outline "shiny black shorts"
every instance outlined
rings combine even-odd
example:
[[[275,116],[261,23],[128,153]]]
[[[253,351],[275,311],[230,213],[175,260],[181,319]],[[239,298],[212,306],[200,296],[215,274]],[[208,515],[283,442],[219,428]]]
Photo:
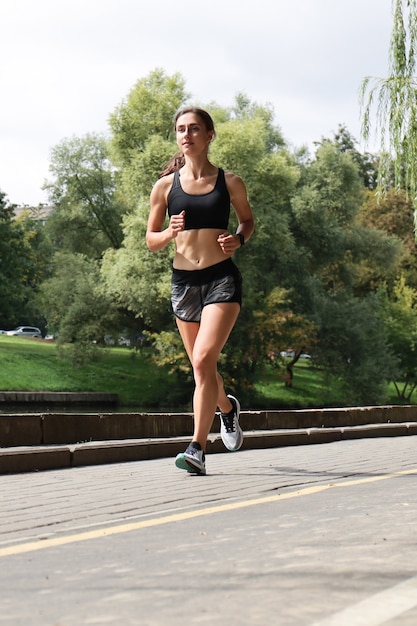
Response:
[[[242,297],[242,276],[234,262],[230,258],[217,264],[200,270],[183,270],[173,269],[172,279],[171,303],[173,314],[181,320],[191,322],[199,322],[201,318],[201,313],[204,306],[215,303],[235,302],[241,305]]]

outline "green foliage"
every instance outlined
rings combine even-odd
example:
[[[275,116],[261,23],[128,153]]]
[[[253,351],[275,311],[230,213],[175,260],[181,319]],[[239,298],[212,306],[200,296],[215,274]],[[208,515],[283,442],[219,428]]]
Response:
[[[145,78],[138,80],[125,101],[124,100],[110,117],[110,126],[112,133],[112,148],[115,160],[119,166],[128,165],[137,152],[142,152],[150,136],[158,135],[167,140],[174,138],[173,122],[175,113],[185,101],[189,95],[184,91],[184,80],[179,73],[167,76],[164,70],[160,68],[153,71]]]
[[[300,314],[295,313],[292,309],[290,294],[284,289],[276,287],[264,298],[258,298],[256,309],[254,300],[244,304],[236,325],[221,356],[221,371],[228,389],[234,389],[243,401],[250,401],[254,396],[256,383],[273,364],[281,381],[284,380],[285,367],[280,355],[280,351],[287,350],[289,346],[299,346],[303,348],[300,352],[311,348],[315,341],[315,331],[314,324]]]
[[[253,169],[253,163],[258,161],[263,156],[264,152],[265,135],[261,120],[240,121],[232,120],[225,122],[217,128],[217,137],[211,148],[211,159],[220,166],[241,176],[246,182],[249,171],[251,178],[254,174]]]
[[[324,265],[339,259],[350,245],[351,239],[349,228],[363,199],[363,186],[359,176],[358,169],[350,154],[341,152],[333,142],[328,141],[317,149],[316,158],[308,169],[306,181],[299,193],[293,200],[293,208],[297,235],[304,247],[310,251],[310,258],[314,259],[314,264]]]
[[[381,157],[378,183],[379,191],[384,190],[392,184],[391,173],[391,166],[394,165],[394,182],[397,188],[402,188],[410,191],[415,207],[417,194],[417,96],[416,68],[417,36],[417,0],[392,0],[394,18],[389,53],[389,74],[387,78],[366,77],[361,84],[361,101],[363,109],[362,134],[366,141],[371,137],[372,124],[373,120],[375,127],[374,133],[380,142]]]
[[[302,182],[291,200],[292,212],[291,229],[297,252],[297,257],[292,274],[288,275],[286,285],[296,293],[294,301],[304,313],[312,312],[314,306],[312,296],[317,291],[325,293],[337,288],[351,289],[354,281],[354,271],[352,258],[356,264],[366,252],[362,244],[365,229],[358,229],[355,224],[355,219],[363,198],[363,184],[357,165],[349,152],[341,152],[337,143],[327,140],[318,148],[315,159],[305,166],[302,176]]]
[[[184,89],[184,79],[177,73],[169,76],[160,68],[150,73],[147,77],[139,80],[130,92],[128,96],[116,109],[110,117],[109,123],[112,134],[110,145],[112,157],[121,170],[122,191],[131,208],[134,208],[142,195],[149,196],[152,186],[163,166],[176,150],[174,127],[174,114],[185,102],[188,96]]]
[[[241,92],[236,95],[234,104],[231,109],[232,117],[240,120],[256,118],[260,119],[267,134],[267,151],[272,152],[278,149],[285,147],[285,143],[280,129],[274,122],[274,111],[271,105],[266,104],[262,105],[252,102],[248,96]]]
[[[51,250],[45,233],[38,223],[25,214],[18,220],[14,219],[14,206],[7,203],[5,194],[0,191],[0,327],[5,330],[20,324],[37,324],[42,327],[44,321],[34,301],[37,288],[47,271]]]
[[[168,162],[175,150],[175,144],[171,141],[165,139],[158,135],[152,135],[145,144],[143,150],[139,151],[132,155],[129,164],[121,169],[121,185],[124,196],[129,207],[135,209],[143,198],[148,198],[150,194],[152,187],[159,175],[163,164]]]
[[[45,229],[42,222],[37,215],[39,210],[35,208],[32,209],[28,208],[22,211],[14,223],[17,228],[21,228],[23,235],[23,241],[25,256],[24,273],[22,278],[26,286],[36,291],[40,284],[48,275],[50,271],[52,257],[54,253],[54,249]]]
[[[349,154],[353,161],[357,166],[362,182],[363,186],[368,189],[375,189],[377,184],[378,174],[379,158],[375,155],[367,152],[361,153],[357,148],[357,141],[351,134],[345,125],[340,125],[334,135],[333,142],[339,152]],[[322,145],[328,142],[328,139],[323,139],[322,142],[316,142],[316,145]]]
[[[1,323],[5,328],[14,323],[16,309],[21,309],[24,298],[24,289],[19,270],[22,266],[23,248],[23,234],[21,229],[16,228],[12,221],[13,211],[13,207],[7,203],[5,194],[0,192],[0,317]]]
[[[254,311],[251,325],[248,329],[249,345],[251,351],[247,350],[245,357],[255,363],[260,370],[272,361],[278,362],[280,352],[285,351],[290,347],[299,347],[301,352],[312,352],[315,342],[316,330],[314,323],[301,315],[294,312],[289,292],[283,288],[275,287],[265,299],[260,310]]]
[[[213,162],[242,176],[247,186],[256,221],[256,230],[249,246],[240,251],[237,260],[244,276],[244,308],[221,357],[221,370],[228,387],[250,395],[258,371],[267,365],[271,353],[293,346],[314,346],[315,332],[320,332],[327,321],[317,303],[333,299],[336,287],[347,298],[352,298],[358,275],[358,262],[368,255],[370,241],[382,260],[388,249],[377,235],[354,221],[364,197],[364,172],[350,136],[341,131],[335,141],[323,140],[313,160],[302,166],[284,147],[279,130],[272,123],[271,110],[252,103],[241,93],[230,110],[211,105],[210,110],[216,122],[217,140],[211,145],[211,158]],[[169,134],[158,139],[152,131],[148,140],[143,134],[133,150],[124,152],[122,178],[126,176],[125,192],[139,198],[138,210],[124,219],[124,244],[119,250],[106,252],[103,263],[102,274],[106,291],[120,306],[128,308],[138,319],[140,326],[162,334],[155,353],[158,359],[178,372],[185,372],[190,365],[172,337],[172,321],[169,314],[170,268],[171,248],[154,255],[144,247],[147,213],[147,197],[142,197],[152,180],[146,177],[145,164],[156,170],[159,156],[170,144]],[[138,129],[158,124],[149,121],[149,111],[144,111],[143,102],[147,101],[146,88],[142,82],[138,102],[131,100],[127,108]],[[361,391],[361,379],[352,375],[349,369],[339,368],[339,377],[358,387],[357,393],[363,398],[368,392],[375,395],[373,386]],[[275,295],[290,292],[292,302],[277,303]],[[118,128],[118,141],[124,132]],[[154,99],[152,83],[149,96]],[[386,384],[383,377],[376,384]],[[279,284],[288,291],[279,291]],[[326,333],[330,344],[333,337]]]
[[[255,219],[255,232],[248,247],[238,252],[238,263],[245,277],[245,298],[255,303],[279,283],[296,261],[297,256],[290,228],[290,201],[300,177],[300,171],[295,159],[282,144],[282,139],[279,129],[273,125],[269,109],[250,104],[247,100],[241,104],[238,97],[234,116],[224,116],[222,121],[217,124],[217,138],[211,148],[211,157],[214,162],[225,169],[241,175],[245,182]],[[231,230],[237,225],[232,221]],[[215,108],[211,111],[215,117]]]
[[[358,231],[357,244],[355,248],[355,254],[350,254],[349,269],[351,273],[353,290],[356,296],[363,296],[376,291],[382,285],[388,286],[392,285],[398,276],[403,256],[403,248],[401,240],[395,236],[386,234],[379,230],[371,228],[361,227]]]
[[[316,303],[317,324],[319,329],[316,351],[317,362],[324,368],[328,380],[329,388],[335,385],[339,386],[343,392],[346,405],[379,404],[386,400],[386,382],[396,377],[396,362],[385,333],[385,324],[380,300],[375,295],[364,298],[356,298],[343,293],[333,293],[333,298],[317,298]]]
[[[55,267],[53,275],[43,283],[40,293],[40,301],[47,317],[49,331],[58,335],[59,344],[72,343],[80,344],[80,351],[76,355],[76,359],[83,361],[83,353],[87,358],[91,353],[90,347],[93,342],[103,343],[105,334],[111,329],[118,326],[118,314],[113,302],[100,290],[99,267],[97,262],[79,254],[74,254],[67,252],[56,253],[54,260]]]
[[[415,252],[406,240],[409,204],[398,195],[390,198],[384,221],[376,216],[373,191],[377,158],[359,153],[349,132],[342,126],[332,139],[322,139],[313,157],[304,152],[293,154],[285,143],[270,106],[253,103],[245,94],[238,94],[232,107],[207,106],[216,123],[216,139],[211,146],[212,162],[243,177],[255,218],[255,232],[248,245],[234,255],[244,278],[244,303],[239,319],[221,356],[220,368],[227,387],[246,401],[255,398],[258,379],[273,372],[283,388],[282,373],[289,364],[277,356],[281,350],[312,351],[332,389],[343,390],[344,402],[376,402],[383,398],[387,380],[393,377],[398,354],[391,353],[386,337],[388,321],[398,317],[373,293],[386,288],[387,298],[396,303],[395,286],[401,271],[412,288],[416,277]],[[0,222],[0,291],[5,284],[14,311],[41,308],[47,318],[49,331],[58,332],[60,348],[74,367],[82,368],[104,354],[98,347],[107,335],[117,336],[124,329],[127,334],[144,332],[152,342],[148,358],[179,384],[174,397],[187,403],[193,386],[190,365],[173,322],[169,300],[173,244],[155,255],[146,248],[145,237],[151,188],[167,160],[176,152],[173,115],[188,99],[181,76],[158,69],[138,81],[110,118],[111,139],[94,134],[65,140],[53,149],[51,157],[52,180],[46,185],[55,209],[44,230],[36,229],[30,220],[12,221],[4,201],[4,223]],[[14,294],[10,293],[11,267],[21,276]],[[39,236],[50,234],[56,255],[51,265],[47,236]],[[43,279],[39,301],[32,296]],[[237,224],[232,213],[231,231]]]
[[[56,246],[87,255],[93,258],[99,258],[108,247],[117,248],[121,245],[122,240],[121,219],[126,209],[118,191],[118,176],[109,158],[106,138],[97,134],[88,134],[84,137],[64,140],[53,148],[51,154],[50,170],[54,179],[45,185],[51,203],[54,207],[54,211],[47,224],[48,231]]]
[[[400,399],[409,402],[412,394],[417,385],[417,290],[407,286],[403,278],[397,282],[395,287],[393,297],[389,298],[384,293],[385,320],[387,337],[398,364],[397,376],[393,378],[396,390]]]
[[[179,386],[178,393],[178,399],[183,403],[187,403],[191,402],[194,385],[193,375],[191,365],[181,339],[177,330],[168,330],[155,333],[146,333],[147,340],[152,342],[152,350],[150,358],[157,367],[166,369],[169,376],[175,376]]]
[[[390,189],[381,198],[376,192],[368,193],[358,215],[359,224],[366,225],[374,231],[387,233],[387,241],[391,244],[391,250],[395,247],[395,266],[388,267],[386,260],[391,256],[387,250],[381,255],[377,255],[373,249],[369,248],[368,261],[373,263],[376,271],[379,266],[380,283],[385,282],[389,288],[399,275],[403,275],[410,286],[417,288],[417,250],[413,233],[413,208],[411,200],[404,191],[397,191]]]
[[[157,254],[152,254],[145,245],[146,220],[147,203],[143,202],[137,211],[127,216],[124,221],[124,245],[118,250],[108,250],[104,256],[101,271],[104,290],[119,307],[127,309],[138,319],[137,324],[140,329],[146,328],[150,330],[162,330],[171,322],[172,318],[170,311],[170,272],[172,264],[170,258],[174,249],[170,247]]]

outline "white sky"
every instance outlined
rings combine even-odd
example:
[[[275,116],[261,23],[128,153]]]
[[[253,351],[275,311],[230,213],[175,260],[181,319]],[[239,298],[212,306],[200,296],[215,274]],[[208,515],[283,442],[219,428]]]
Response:
[[[392,23],[391,0],[217,0],[194,1],[140,0],[14,0],[2,3],[0,10],[0,188],[12,203],[37,205],[48,200],[41,188],[48,173],[50,149],[64,138],[108,130],[108,117],[140,79],[156,68],[162,68],[169,74],[180,72],[193,99],[204,105],[212,101],[229,107],[238,92],[243,92],[253,101],[274,106],[277,122],[290,145],[298,146],[329,137],[344,123],[356,139],[360,140],[360,112],[358,89],[364,76],[387,76],[388,50]]]

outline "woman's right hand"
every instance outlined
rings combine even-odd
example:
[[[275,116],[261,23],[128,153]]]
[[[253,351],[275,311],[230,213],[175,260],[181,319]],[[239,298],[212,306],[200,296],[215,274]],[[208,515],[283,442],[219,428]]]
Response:
[[[176,238],[177,234],[185,229],[185,211],[183,210],[180,214],[171,216],[169,226],[172,236],[173,239]]]

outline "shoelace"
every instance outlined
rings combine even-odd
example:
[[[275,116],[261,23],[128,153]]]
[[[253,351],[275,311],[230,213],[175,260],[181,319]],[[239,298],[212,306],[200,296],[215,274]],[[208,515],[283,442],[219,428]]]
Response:
[[[235,432],[236,428],[235,421],[235,416],[234,412],[231,416],[229,415],[221,415],[225,428],[227,433]]]
[[[200,456],[199,458],[200,451],[193,447],[194,446],[189,446],[186,451],[186,453],[190,455],[199,460],[200,460]],[[201,458],[201,459],[204,463],[205,459],[205,455],[203,451]]]

